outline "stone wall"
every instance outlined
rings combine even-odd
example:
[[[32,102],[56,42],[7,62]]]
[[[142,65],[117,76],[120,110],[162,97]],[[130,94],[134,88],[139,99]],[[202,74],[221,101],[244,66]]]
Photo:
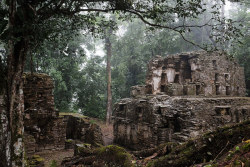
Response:
[[[67,122],[66,131],[66,138],[69,139],[84,143],[97,144],[97,143],[102,144],[103,144],[102,134],[101,131],[100,127],[96,124],[91,122],[90,118],[79,114],[73,113],[60,113],[60,116],[64,118],[65,122]]]
[[[174,55],[169,55],[166,57],[157,57],[153,59],[149,62],[148,69],[148,73],[146,83],[146,94],[155,94],[160,93],[169,95],[174,96],[191,95],[208,96],[208,97],[215,96],[245,96],[245,87],[244,72],[243,68],[238,65],[238,63],[227,55],[219,52],[208,53],[206,52],[193,52],[189,53],[185,53]]]
[[[101,130],[99,126],[90,122],[89,118],[79,114],[73,113],[59,113],[55,108],[53,92],[54,84],[52,78],[46,74],[36,74],[25,73],[23,77],[24,83],[24,103],[25,107],[24,120],[24,127],[25,129],[24,140],[26,148],[26,153],[30,155],[36,152],[46,150],[51,150],[64,149],[67,139],[77,140],[78,142],[96,144],[96,143],[103,144]]]
[[[115,143],[120,144],[134,150],[138,150],[144,148],[151,148],[166,142],[182,142],[191,137],[195,137],[205,132],[227,124],[231,124],[240,122],[244,120],[250,119],[250,98],[231,97],[223,98],[198,98],[172,97],[164,95],[157,95],[155,96],[148,96],[143,98],[125,99],[121,100],[118,104],[115,105],[115,111],[114,115],[115,119],[114,126]]]
[[[24,97],[25,113],[24,117],[25,137],[26,152],[31,153],[43,150],[59,149],[63,149],[65,144],[66,130],[66,124],[63,118],[59,118],[59,112],[55,109],[53,91],[54,85],[53,81],[51,77],[45,74],[35,74],[25,73],[23,77],[24,83]]]
[[[238,96],[245,96],[245,87],[243,70],[234,60],[230,60],[227,55],[216,52],[212,53],[200,52],[193,52],[174,55],[170,55],[164,58],[158,56],[149,62],[147,79],[146,80],[146,85],[134,86],[131,89],[131,98],[122,99],[115,105],[113,114],[114,122],[114,142],[129,148],[133,150],[137,150],[154,147],[162,143],[169,142],[183,142],[192,137],[195,137],[203,133],[214,129],[220,126],[237,123],[250,118],[250,98]]]

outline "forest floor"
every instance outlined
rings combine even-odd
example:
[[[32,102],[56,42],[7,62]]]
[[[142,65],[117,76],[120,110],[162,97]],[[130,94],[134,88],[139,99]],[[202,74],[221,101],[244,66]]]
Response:
[[[74,153],[74,150],[72,149],[69,149],[65,150],[61,150],[47,151],[37,152],[36,155],[38,155],[42,157],[43,159],[44,157],[45,167],[50,167],[53,161],[54,161],[54,164],[56,161],[57,166],[61,166],[60,165],[62,161],[65,157],[73,157]]]
[[[113,131],[113,124],[108,125],[104,124],[99,124],[102,131],[104,144],[106,146],[112,144],[113,144],[113,138],[114,140]]]

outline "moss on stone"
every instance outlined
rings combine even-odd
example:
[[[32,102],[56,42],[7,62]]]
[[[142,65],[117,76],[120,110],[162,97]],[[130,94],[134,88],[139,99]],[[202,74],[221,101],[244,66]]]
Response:
[[[130,167],[134,167],[134,164],[132,162],[132,157],[124,148],[114,145],[110,145],[105,147],[104,146],[97,149],[97,155],[98,159],[105,161],[106,164],[108,164],[108,166],[115,166]]]
[[[74,117],[79,118],[79,121],[90,122],[89,117],[78,113],[63,112],[59,112],[59,117],[71,116]]]
[[[27,158],[25,167],[39,167],[44,166],[44,158],[43,158],[38,155],[34,155],[31,157]]]
[[[85,156],[89,156],[95,153],[93,152],[95,151],[91,144],[84,143],[82,144],[76,144],[75,155],[79,155],[85,157]]]
[[[39,162],[44,161],[44,159],[38,155],[34,155],[31,157],[35,160]]]
[[[73,143],[74,140],[70,139],[65,140],[66,143]]]

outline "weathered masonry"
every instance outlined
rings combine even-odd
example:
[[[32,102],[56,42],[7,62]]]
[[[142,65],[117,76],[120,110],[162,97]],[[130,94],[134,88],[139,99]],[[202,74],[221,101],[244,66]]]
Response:
[[[149,62],[146,85],[135,86],[131,88],[131,94],[132,98],[123,99],[115,105],[114,112],[114,142],[125,146],[135,150],[153,147],[165,142],[182,142],[191,137],[195,137],[204,132],[226,124],[231,124],[250,119],[250,98],[244,97],[245,93],[245,88],[243,68],[239,67],[237,63],[226,55],[218,52],[211,53],[201,52],[194,52],[175,55],[170,55],[164,58],[158,56]]]
[[[244,72],[243,68],[238,65],[238,63],[230,59],[227,55],[217,52],[212,53],[198,52],[193,53],[181,54],[174,55],[170,55],[164,58],[160,57],[156,57],[149,62],[148,69],[148,73],[146,82],[146,86],[136,91],[132,91],[132,95],[136,95],[137,93],[148,94],[153,94],[162,93],[173,96],[192,95],[198,96],[197,95],[209,97],[214,96],[245,96],[245,91]]]
[[[88,117],[85,117],[79,114],[64,113],[59,115],[59,111],[55,109],[54,98],[53,92],[54,84],[52,78],[46,74],[35,74],[25,73],[23,77],[24,85],[24,106],[25,110],[24,117],[24,140],[26,152],[28,156],[40,151],[47,150],[57,150],[68,148],[70,143],[68,141],[78,140],[76,142],[97,143],[102,143],[102,136],[101,131],[98,125],[91,124]],[[72,140],[65,140],[70,139]]]
[[[63,149],[65,144],[66,128],[66,124],[63,119],[64,118],[59,118],[59,112],[55,109],[53,91],[54,85],[53,81],[51,77],[45,74],[35,74],[25,73],[23,77],[24,85],[24,104],[25,108],[24,119],[24,124],[25,132],[24,139],[26,147],[26,153],[32,153],[37,151],[55,149]]]

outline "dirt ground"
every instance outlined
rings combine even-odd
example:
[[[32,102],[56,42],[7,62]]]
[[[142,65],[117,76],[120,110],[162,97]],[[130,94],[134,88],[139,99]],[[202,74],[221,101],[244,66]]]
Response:
[[[91,118],[91,120],[93,120],[96,124],[100,126],[102,132],[104,144],[105,146],[113,144],[114,135],[113,134],[113,123],[112,123],[108,125],[106,125],[105,121],[99,120],[101,119]]]
[[[72,157],[74,153],[74,150],[72,149],[69,149],[65,150],[59,150],[49,151],[37,152],[36,155],[38,155],[45,159],[45,167],[50,167],[51,164],[53,160],[56,161],[57,166],[59,167],[62,161],[65,157]]]

